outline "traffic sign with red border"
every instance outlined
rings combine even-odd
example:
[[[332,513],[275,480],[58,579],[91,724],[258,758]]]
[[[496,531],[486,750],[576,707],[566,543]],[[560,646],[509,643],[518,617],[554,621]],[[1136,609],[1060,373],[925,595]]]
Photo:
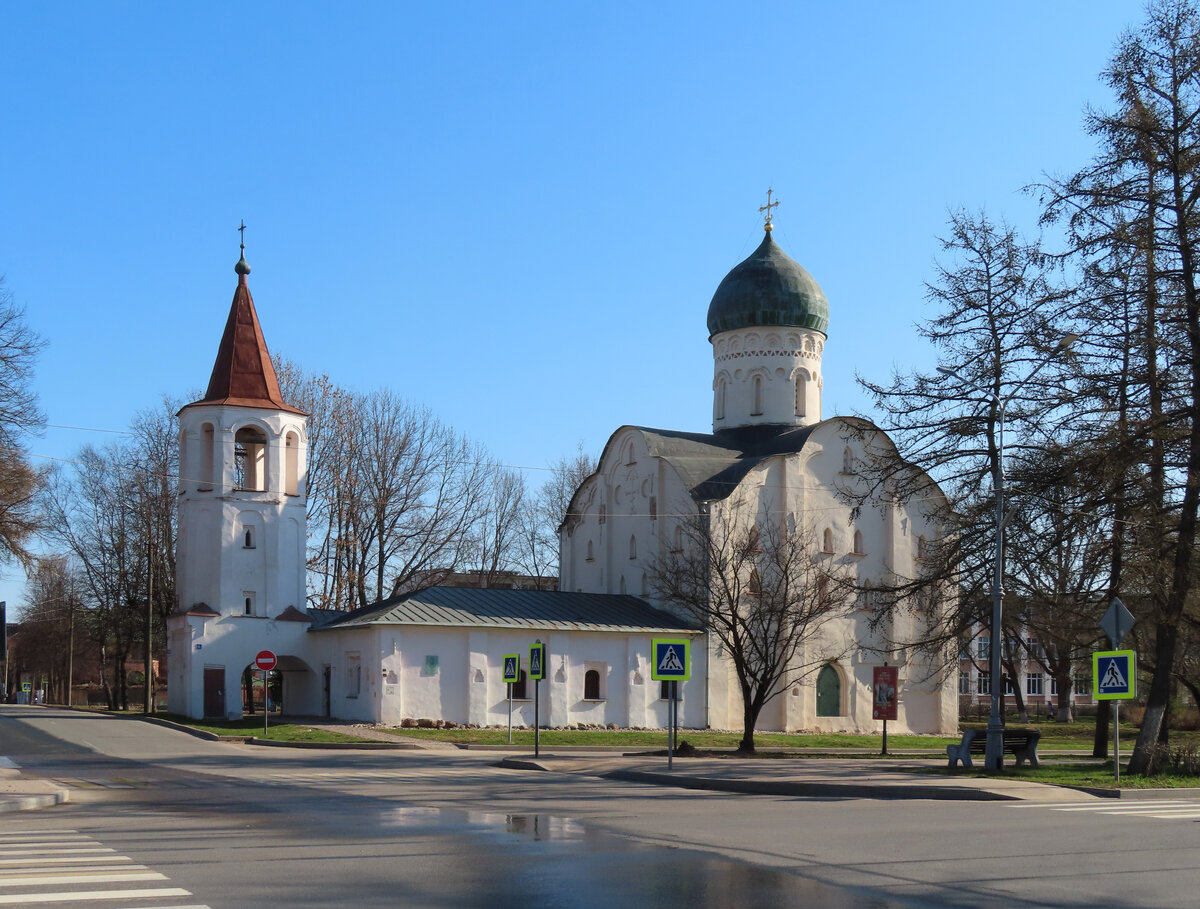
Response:
[[[275,669],[277,663],[277,659],[275,653],[269,650],[262,650],[256,655],[255,662],[256,668],[262,671],[269,671]]]

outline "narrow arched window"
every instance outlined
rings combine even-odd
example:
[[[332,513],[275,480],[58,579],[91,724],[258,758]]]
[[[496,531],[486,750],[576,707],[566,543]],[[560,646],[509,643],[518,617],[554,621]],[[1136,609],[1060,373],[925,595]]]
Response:
[[[619,593],[624,596],[627,593],[626,580],[624,576],[622,575],[619,582]]]
[[[635,535],[631,535],[629,543],[629,558],[632,560],[637,558],[637,543]]]
[[[826,528],[823,532],[822,551],[826,553],[833,553],[833,536],[831,528]]]
[[[215,436],[213,424],[206,424],[202,425],[201,436],[201,452],[198,481],[199,491],[212,491],[216,482],[214,474],[215,456]]]
[[[759,528],[756,526],[750,529],[747,538],[746,551],[749,553],[756,553],[761,552],[760,535]]]
[[[590,669],[586,671],[584,679],[584,700],[598,700],[601,698],[600,687],[600,674],[598,670]]]
[[[855,530],[853,537],[853,553],[856,554],[861,555],[865,553],[863,539],[863,533],[859,530]]]
[[[588,539],[586,549],[586,561],[594,561],[593,541],[589,540]]]
[[[842,473],[847,474],[853,474],[855,471],[855,461],[853,453],[850,447],[845,447],[843,454],[843,462]]]
[[[715,404],[715,420],[721,420],[725,419],[726,383],[724,377],[718,379]]]
[[[916,558],[919,560],[924,560],[928,558],[928,543],[925,535],[918,536],[917,547],[917,553]]]
[[[759,374],[753,377],[753,404],[752,415],[762,415],[763,411],[762,382],[762,378]]]
[[[526,689],[527,675],[525,670],[521,669],[518,674],[518,680],[512,684],[512,698],[515,700],[526,700],[528,697]]]
[[[682,552],[683,548],[683,534],[681,526],[676,526],[674,530],[674,542],[672,551],[676,553]]]
[[[806,387],[806,379],[803,373],[798,373],[795,379],[795,415],[802,417],[806,415],[805,405]]]
[[[284,494],[291,496],[299,496],[299,436],[294,432],[288,432],[285,438],[285,477]]]

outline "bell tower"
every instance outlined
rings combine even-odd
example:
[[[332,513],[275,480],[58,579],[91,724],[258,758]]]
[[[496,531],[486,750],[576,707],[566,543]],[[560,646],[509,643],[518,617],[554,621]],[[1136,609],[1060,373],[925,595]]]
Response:
[[[259,649],[296,652],[289,639],[305,629],[306,459],[306,414],[283,400],[248,285],[249,265],[244,258],[244,245],[235,269],[238,281],[206,393],[179,411],[180,459],[177,573],[179,609],[169,622],[169,710],[192,717],[241,715],[240,676]]]

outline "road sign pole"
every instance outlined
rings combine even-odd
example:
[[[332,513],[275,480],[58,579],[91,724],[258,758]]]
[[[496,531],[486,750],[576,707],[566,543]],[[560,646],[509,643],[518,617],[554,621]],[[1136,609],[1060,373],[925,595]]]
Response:
[[[540,756],[540,686],[541,680],[539,677],[535,682],[535,757]]]
[[[508,735],[507,740],[510,745],[512,744],[512,683],[508,683],[507,687],[508,697]]]
[[[1119,743],[1119,700],[1113,700],[1113,718],[1114,740],[1114,769],[1115,781],[1119,783],[1120,778],[1119,767],[1119,754],[1120,750]]]
[[[676,682],[671,681],[671,697],[668,707],[668,770],[673,770],[673,754],[674,752],[673,743],[675,723],[676,699]]]
[[[264,739],[268,736],[269,699],[268,678],[268,671],[262,670],[263,691],[264,695],[263,702],[264,730]]]

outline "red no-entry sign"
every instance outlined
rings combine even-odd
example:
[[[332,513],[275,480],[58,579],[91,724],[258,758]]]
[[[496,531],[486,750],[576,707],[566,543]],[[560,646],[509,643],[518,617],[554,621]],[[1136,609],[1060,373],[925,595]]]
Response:
[[[255,664],[258,669],[264,671],[268,671],[272,670],[276,667],[277,661],[276,655],[272,651],[264,650],[258,653],[255,659]]]

